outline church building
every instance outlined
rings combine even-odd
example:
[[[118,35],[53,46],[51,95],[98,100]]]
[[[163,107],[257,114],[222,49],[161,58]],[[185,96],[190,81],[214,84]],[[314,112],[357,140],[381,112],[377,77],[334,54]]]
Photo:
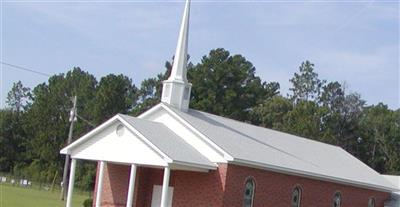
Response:
[[[370,207],[399,206],[393,199],[394,192],[399,191],[400,182],[396,184],[375,171],[341,148],[309,139],[241,122],[189,108],[191,85],[187,79],[187,65],[190,0],[186,0],[171,76],[163,82],[162,102],[137,117],[118,114],[61,150],[61,154],[69,154],[72,158],[66,207],[71,207],[76,163],[78,159],[98,162],[93,206],[98,207],[265,207]]]

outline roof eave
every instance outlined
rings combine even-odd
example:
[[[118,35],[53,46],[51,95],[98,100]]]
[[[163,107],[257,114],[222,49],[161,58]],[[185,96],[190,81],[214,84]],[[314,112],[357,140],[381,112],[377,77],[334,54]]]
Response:
[[[245,160],[235,158],[234,160],[229,162],[229,163],[247,167],[257,168],[285,174],[293,175],[303,177],[319,180],[337,183],[358,187],[385,192],[395,192],[397,189],[393,187],[383,186],[351,180],[340,178],[329,176],[319,174],[310,172],[297,170],[278,166],[261,163]]]
[[[215,163],[211,163],[210,161],[210,165],[206,165],[197,163],[191,163],[180,161],[175,160],[170,164],[173,165],[187,166],[188,167],[197,169],[202,170],[208,171],[211,170],[216,170],[218,167],[219,166]]]
[[[102,124],[98,126],[94,129],[87,133],[83,136],[79,138],[70,144],[66,146],[60,150],[60,154],[70,154],[72,149],[78,146],[82,143],[83,143],[102,130],[118,119],[119,115],[117,114]]]
[[[162,108],[175,118],[180,122],[194,133],[205,142],[218,153],[227,161],[231,161],[234,159],[232,155],[231,155],[226,151],[224,150],[219,146],[202,133],[192,125],[183,117],[178,114],[171,109],[170,106],[164,103],[161,103],[158,105],[157,106]]]

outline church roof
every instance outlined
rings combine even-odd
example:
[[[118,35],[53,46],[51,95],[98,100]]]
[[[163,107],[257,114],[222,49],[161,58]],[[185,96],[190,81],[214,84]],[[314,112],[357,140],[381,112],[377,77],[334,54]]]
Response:
[[[347,152],[339,147],[285,133],[245,123],[203,112],[194,110],[183,112],[167,105],[163,104],[182,118],[197,130],[233,157],[233,162],[255,166],[265,167],[272,170],[286,173],[313,177],[331,181],[350,184],[388,191],[395,189],[395,187],[385,179],[381,175]]]
[[[203,166],[210,169],[216,168],[216,164],[211,162],[197,151],[192,146],[188,144],[172,131],[162,123],[155,122],[137,118],[127,115],[117,114],[143,135],[147,139],[164,153],[176,163],[192,165]]]
[[[141,119],[126,115],[118,114],[64,148],[59,152],[62,154],[70,154],[72,158],[91,160],[99,160],[130,164],[138,164],[160,166],[171,164],[174,169],[184,169],[205,171],[218,168],[216,164],[210,161],[190,145],[183,140],[170,129],[161,123]],[[121,123],[128,129],[130,133],[123,133],[119,138],[117,121]]]

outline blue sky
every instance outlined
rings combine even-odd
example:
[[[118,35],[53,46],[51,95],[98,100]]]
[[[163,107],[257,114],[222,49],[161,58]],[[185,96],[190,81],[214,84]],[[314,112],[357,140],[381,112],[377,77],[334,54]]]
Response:
[[[281,93],[286,95],[290,86],[289,80],[302,61],[309,60],[314,63],[321,79],[346,83],[348,91],[359,92],[369,105],[383,102],[394,108],[400,108],[399,79],[399,3],[395,1],[349,1],[344,2],[298,1],[283,2],[275,1],[194,1],[191,8],[189,47],[192,62],[196,63],[213,48],[223,47],[233,54],[242,54],[256,66],[258,75],[267,81],[278,81],[281,85]],[[50,74],[65,72],[73,67],[78,66],[99,78],[110,73],[128,75],[137,86],[144,79],[164,71],[164,63],[171,58],[175,50],[179,27],[184,4],[180,1],[144,1],[92,2],[88,1],[71,3],[38,1],[34,2],[2,1],[2,24],[1,37],[2,61],[30,68]],[[1,87],[1,107],[4,107],[4,100],[13,82],[20,80],[27,86],[32,87],[47,80],[47,77],[12,69],[7,66],[2,66]]]

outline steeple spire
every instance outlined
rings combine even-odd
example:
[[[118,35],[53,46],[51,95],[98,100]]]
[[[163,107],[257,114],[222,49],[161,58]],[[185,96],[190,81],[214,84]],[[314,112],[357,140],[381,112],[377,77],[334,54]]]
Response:
[[[163,89],[162,94],[161,101],[179,109],[183,111],[188,111],[190,97],[191,85],[187,80],[187,60],[188,56],[187,52],[188,48],[189,21],[190,13],[190,0],[186,0],[186,2],[182,19],[177,46],[175,54],[172,68],[170,77],[167,80],[163,81]]]
[[[190,0],[187,0],[185,6],[184,13],[182,19],[178,41],[176,50],[173,63],[171,74],[168,80],[177,80],[186,81],[187,83],[186,73],[187,59],[188,53],[187,55],[188,45],[188,38],[190,7]]]

